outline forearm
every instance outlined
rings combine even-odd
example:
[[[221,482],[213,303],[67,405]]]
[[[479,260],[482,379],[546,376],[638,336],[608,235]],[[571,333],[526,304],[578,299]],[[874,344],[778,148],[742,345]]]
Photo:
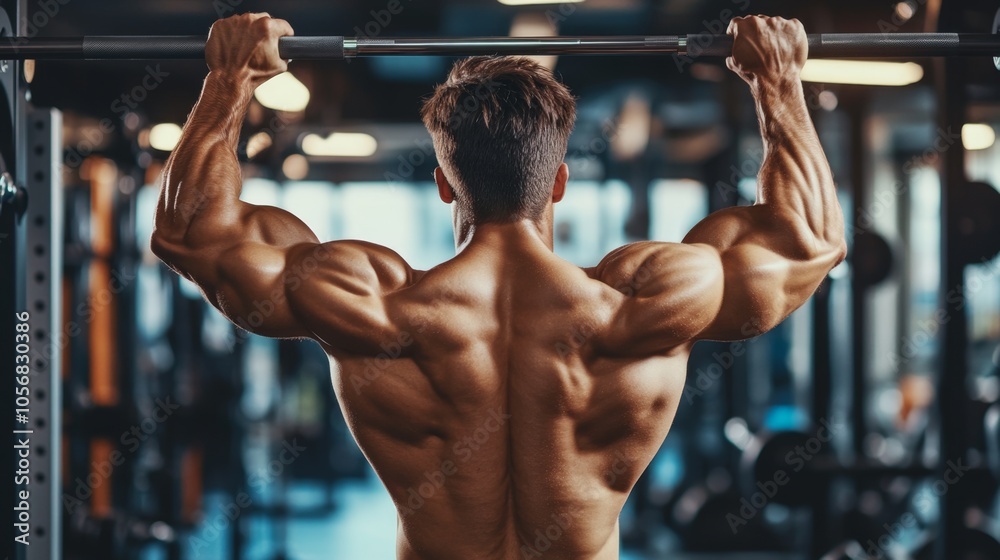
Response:
[[[792,226],[791,233],[808,249],[824,250],[827,246],[839,249],[843,243],[844,229],[842,212],[839,205],[831,171],[807,108],[801,83],[798,79],[787,78],[779,81],[761,81],[751,87],[756,101],[765,155],[760,172],[757,205],[766,207],[768,215],[779,221],[783,229]]]
[[[202,93],[189,118],[180,140],[167,162],[162,177],[161,192],[155,220],[155,234],[160,240],[175,243],[196,243],[200,239],[205,239],[205,228],[217,233],[219,228],[235,224],[243,212],[239,198],[242,185],[241,173],[236,151],[241,126],[252,95],[252,89],[247,81],[211,73],[205,81]]]

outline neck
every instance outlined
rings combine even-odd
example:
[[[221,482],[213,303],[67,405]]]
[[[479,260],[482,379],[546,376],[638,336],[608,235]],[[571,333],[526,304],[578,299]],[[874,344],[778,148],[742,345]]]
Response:
[[[553,231],[552,220],[543,218],[536,220],[523,220],[507,223],[496,223],[476,224],[469,222],[456,228],[456,252],[459,253],[471,246],[490,246],[508,249],[519,247],[545,246],[550,252],[553,248]]]

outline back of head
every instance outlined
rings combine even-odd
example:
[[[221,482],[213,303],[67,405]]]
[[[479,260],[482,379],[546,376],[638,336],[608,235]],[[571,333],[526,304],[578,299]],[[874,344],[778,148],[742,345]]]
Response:
[[[566,154],[568,138],[575,119],[575,101],[566,87],[555,79],[550,71],[524,57],[473,57],[456,62],[446,82],[438,86],[423,106],[422,118],[433,138],[438,159],[456,195],[456,201],[478,223],[500,223],[539,218],[551,196],[556,173]]]

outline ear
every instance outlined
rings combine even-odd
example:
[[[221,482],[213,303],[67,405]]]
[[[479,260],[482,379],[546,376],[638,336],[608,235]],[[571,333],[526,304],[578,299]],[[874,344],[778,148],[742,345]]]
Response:
[[[566,163],[562,163],[558,168],[553,187],[552,203],[558,203],[564,198],[567,183],[569,176],[568,167]]]
[[[441,167],[436,167],[434,171],[434,177],[438,190],[440,199],[445,203],[450,205],[454,200],[454,192],[446,178]]]

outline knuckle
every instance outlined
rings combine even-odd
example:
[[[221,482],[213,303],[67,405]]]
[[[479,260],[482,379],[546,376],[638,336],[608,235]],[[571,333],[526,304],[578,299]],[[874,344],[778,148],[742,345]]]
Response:
[[[285,27],[280,20],[269,20],[269,25],[268,27],[269,31],[272,36],[279,36],[285,31]]]
[[[268,36],[271,32],[271,26],[266,19],[258,19],[251,24],[252,28],[262,36]]]

